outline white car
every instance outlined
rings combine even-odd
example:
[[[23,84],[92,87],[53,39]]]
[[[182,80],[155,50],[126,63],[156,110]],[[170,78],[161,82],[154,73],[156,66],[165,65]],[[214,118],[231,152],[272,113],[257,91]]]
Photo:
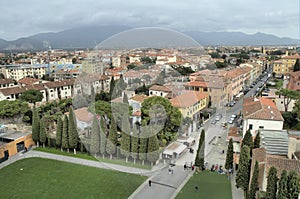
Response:
[[[235,114],[231,115],[231,118],[236,118],[237,116],[238,115]]]
[[[233,124],[234,120],[234,118],[231,118],[228,122],[229,124]]]

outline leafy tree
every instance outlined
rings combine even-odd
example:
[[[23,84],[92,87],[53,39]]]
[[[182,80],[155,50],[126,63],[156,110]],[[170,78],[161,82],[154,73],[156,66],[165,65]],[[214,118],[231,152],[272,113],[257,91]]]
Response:
[[[158,140],[156,135],[152,135],[154,136],[149,137],[148,143],[147,154],[147,160],[153,164],[153,162],[157,161],[159,158],[159,147]]]
[[[110,153],[110,159],[112,159],[112,155],[116,152],[117,138],[117,126],[114,119],[112,118],[109,131],[107,143],[106,147],[106,151],[109,155]]]
[[[204,129],[202,129],[200,137],[199,142],[197,153],[195,160],[195,166],[199,166],[197,167],[202,168],[204,167],[204,159],[205,143],[205,133]]]
[[[300,100],[298,99],[295,104],[293,110],[293,114],[294,112],[297,116],[297,120],[300,121]]]
[[[78,136],[78,132],[77,128],[76,119],[72,108],[70,108],[69,111],[68,129],[68,131],[69,147],[74,149],[74,154],[76,154],[76,150],[79,138]]]
[[[215,64],[217,68],[224,68],[228,66],[228,64],[224,62],[219,62],[218,60]]]
[[[56,136],[56,146],[60,148],[61,148],[62,142],[62,138],[63,124],[62,120],[59,116],[57,123]]]
[[[106,140],[107,142],[106,133],[105,122],[103,117],[101,117],[100,120],[100,152],[104,158],[104,156],[106,151]]]
[[[144,82],[143,85],[143,86],[136,88],[135,91],[136,94],[143,94],[148,95],[149,91],[149,86],[147,87]]]
[[[283,170],[281,174],[281,177],[279,181],[277,195],[277,197],[275,198],[280,199],[286,199],[288,195],[288,191],[287,182],[288,181],[287,172],[286,170]]]
[[[254,140],[253,148],[256,149],[256,148],[260,148],[260,132],[259,130]]]
[[[64,115],[63,125],[62,138],[62,149],[67,149],[69,153],[69,149],[68,136],[68,119],[67,115]]]
[[[286,112],[288,111],[288,107],[291,101],[294,100],[298,100],[300,97],[300,92],[294,90],[290,90],[283,88],[280,89],[280,90],[276,92],[276,95],[279,95],[279,99],[282,95],[283,97],[283,101],[285,109],[285,113]]]
[[[300,60],[298,59],[296,59],[296,62],[293,69],[294,72],[299,71],[300,71]]]
[[[37,145],[38,148],[39,146],[39,138],[40,134],[39,136],[40,126],[40,120],[37,109],[35,108],[34,107],[33,114],[32,130],[32,137],[33,141],[35,141]]]
[[[294,171],[290,171],[288,176],[287,189],[288,187],[287,193],[288,199],[297,199],[299,194],[299,178],[298,174]]]
[[[110,100],[110,94],[109,93],[102,90],[101,89],[100,93],[97,93],[95,97],[95,101],[101,101],[99,100],[109,102]]]
[[[250,187],[249,193],[248,195],[248,199],[256,199],[256,193],[258,189],[258,183],[259,169],[258,162],[256,161],[254,169],[252,176]]]
[[[154,96],[144,100],[142,104],[141,113],[142,111],[142,125],[144,126],[156,124],[157,125],[161,125],[162,129],[158,135],[159,140],[160,140],[165,137],[169,137],[174,138],[180,126],[181,120],[181,116],[182,116],[178,108],[173,107],[169,100],[159,96]],[[170,135],[166,136],[167,133],[170,133]]]
[[[131,156],[133,159],[134,161],[134,165],[136,161],[137,156],[138,158],[139,146],[139,140],[138,131],[134,126],[133,131],[131,137]]]
[[[25,113],[30,110],[27,102],[18,100],[10,101],[6,100],[2,100],[1,102],[0,100],[0,108],[1,106],[0,113],[0,117],[5,119],[23,115]]]
[[[46,131],[43,119],[41,120],[40,121],[40,128],[39,132],[40,130],[39,134],[40,132],[39,139],[42,144],[43,144],[43,148],[45,148],[45,143],[47,139]]]
[[[213,53],[209,53],[212,59],[213,58],[221,58],[220,54],[217,52],[211,52]]]
[[[253,140],[252,135],[250,131],[251,130],[247,130],[245,135],[244,136],[243,140],[242,141],[242,146],[247,145],[250,149],[251,151],[253,148]]]
[[[90,152],[96,156],[100,151],[100,129],[97,117],[95,115],[93,118],[91,132],[91,143]]]
[[[38,90],[33,89],[29,89],[29,90],[24,91],[20,97],[19,96],[20,100],[28,101],[27,102],[35,104],[37,102],[42,101],[43,97],[43,94]]]
[[[153,63],[153,60],[149,57],[141,57],[140,61],[144,64],[146,64],[149,63],[147,64],[155,63],[155,60]]]
[[[126,162],[128,162],[128,158],[130,155],[131,149],[130,130],[130,126],[128,117],[125,115],[123,115],[122,124],[122,128],[121,145],[121,154],[126,157]]]
[[[278,178],[277,177],[277,171],[275,167],[271,167],[269,170],[267,178],[267,184],[266,195],[268,199],[276,199],[277,185]]]
[[[233,142],[232,137],[229,141],[228,147],[227,150],[226,158],[225,167],[227,170],[232,169],[233,169],[233,157],[234,153],[233,146]]]
[[[240,153],[239,165],[236,176],[236,184],[237,188],[242,188],[244,191],[244,198],[247,198],[247,192],[249,184],[250,164],[250,149],[247,145],[243,145],[242,148],[241,155]]]
[[[111,119],[112,117],[112,110],[111,103],[104,101],[96,101],[95,104],[95,113],[99,115],[106,116]]]

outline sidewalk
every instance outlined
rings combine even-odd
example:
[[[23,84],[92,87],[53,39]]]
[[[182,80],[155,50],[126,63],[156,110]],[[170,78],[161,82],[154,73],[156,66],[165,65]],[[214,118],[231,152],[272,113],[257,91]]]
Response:
[[[128,173],[138,174],[147,176],[151,176],[156,171],[142,169],[114,164],[107,163],[90,160],[83,159],[79,158],[71,157],[60,155],[42,152],[31,150],[23,154],[20,153],[16,155],[11,157],[7,160],[4,162],[0,164],[0,169],[19,160],[26,158],[37,157],[50,159],[62,161],[71,163],[100,168],[106,169],[115,170]]]

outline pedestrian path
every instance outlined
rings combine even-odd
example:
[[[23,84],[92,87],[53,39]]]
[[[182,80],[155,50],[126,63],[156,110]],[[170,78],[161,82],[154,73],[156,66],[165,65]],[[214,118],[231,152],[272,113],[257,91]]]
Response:
[[[138,168],[124,166],[120,165],[101,162],[72,157],[54,154],[31,150],[23,154],[21,153],[11,157],[6,161],[0,164],[0,169],[19,160],[26,158],[37,157],[50,159],[78,164],[100,168],[115,170],[128,173],[138,174],[147,176],[151,176],[154,171],[147,170]]]

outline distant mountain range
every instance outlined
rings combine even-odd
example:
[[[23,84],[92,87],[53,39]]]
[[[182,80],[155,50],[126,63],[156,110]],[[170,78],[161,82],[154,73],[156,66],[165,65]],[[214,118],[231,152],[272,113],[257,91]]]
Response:
[[[0,50],[42,50],[46,41],[51,45],[52,49],[88,48],[93,48],[102,42],[108,44],[107,39],[118,33],[128,40],[126,42],[116,36],[111,38],[117,38],[112,42],[114,45],[123,44],[117,47],[139,47],[141,41],[144,40],[146,44],[154,44],[150,47],[164,47],[169,46],[169,43],[172,39],[172,45],[178,45],[173,41],[181,38],[186,38],[177,43],[180,46],[187,41],[187,35],[202,45],[239,45],[243,46],[248,45],[256,46],[261,45],[292,45],[299,44],[298,40],[285,37],[281,38],[273,35],[261,33],[251,34],[247,34],[240,32],[211,32],[189,31],[183,32],[181,33],[164,29],[154,28],[136,29],[140,31],[132,31],[133,28],[128,26],[91,26],[87,27],[82,27],[70,29],[55,33],[42,33],[27,37],[11,41],[0,39]],[[161,36],[160,40],[156,39]],[[165,42],[159,42],[161,41],[167,41]],[[136,43],[132,45],[135,41]]]

